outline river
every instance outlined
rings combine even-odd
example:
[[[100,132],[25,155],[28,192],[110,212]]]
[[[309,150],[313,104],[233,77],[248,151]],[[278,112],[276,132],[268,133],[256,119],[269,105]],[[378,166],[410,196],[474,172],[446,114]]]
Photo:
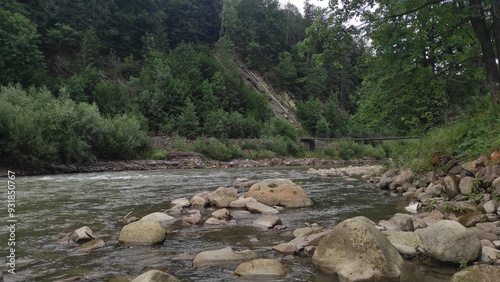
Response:
[[[309,223],[331,228],[342,220],[355,216],[365,216],[376,222],[403,211],[404,204],[399,198],[384,196],[359,177],[335,177],[321,178],[307,174],[305,167],[282,167],[278,168],[242,168],[224,169],[136,171],[16,177],[16,274],[12,276],[4,272],[5,281],[52,281],[78,276],[84,277],[83,281],[113,281],[125,277],[132,278],[149,269],[157,269],[168,272],[183,281],[234,281],[239,279],[233,276],[234,266],[192,268],[192,258],[201,251],[219,249],[229,246],[237,250],[248,248],[257,251],[259,257],[280,259],[288,270],[287,275],[278,281],[332,281],[332,277],[321,272],[313,266],[310,257],[284,256],[274,252],[271,247],[294,239],[290,232]],[[312,207],[297,209],[286,209],[278,215],[287,229],[279,231],[265,231],[252,227],[252,223],[259,215],[237,220],[235,225],[218,227],[210,226],[184,226],[179,222],[170,226],[164,244],[151,247],[119,245],[117,241],[121,228],[117,221],[130,212],[132,216],[141,217],[149,213],[168,209],[172,200],[183,197],[189,197],[201,191],[213,191],[221,186],[230,187],[235,179],[244,177],[250,180],[261,180],[271,178],[289,178],[306,190],[314,203]],[[83,226],[89,226],[95,234],[107,243],[104,247],[87,253],[77,252],[74,247],[61,246],[57,237]],[[446,281],[451,275],[449,269],[424,268],[428,273],[429,281]],[[7,241],[8,228],[1,228],[2,254],[8,253]],[[210,209],[201,212],[206,216],[212,213]],[[1,199],[7,199],[7,193],[5,188]],[[6,256],[2,255],[1,264],[5,265]],[[0,181],[7,182],[7,178],[0,178]]]

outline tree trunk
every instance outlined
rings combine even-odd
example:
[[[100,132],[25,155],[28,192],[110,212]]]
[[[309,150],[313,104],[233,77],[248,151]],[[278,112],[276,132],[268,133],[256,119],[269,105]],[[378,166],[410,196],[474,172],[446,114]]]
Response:
[[[487,26],[483,9],[483,5],[481,0],[469,0],[469,4],[473,13],[471,16],[470,21],[473,29],[479,41],[482,52],[482,59],[486,69],[487,77],[492,99],[493,105],[499,105],[500,101],[500,74],[497,61],[498,57],[495,54],[493,43],[490,39],[490,31]],[[494,14],[494,22],[495,40],[496,44],[500,38],[500,28],[499,16]],[[497,4],[493,0],[492,9],[494,13],[496,10]]]

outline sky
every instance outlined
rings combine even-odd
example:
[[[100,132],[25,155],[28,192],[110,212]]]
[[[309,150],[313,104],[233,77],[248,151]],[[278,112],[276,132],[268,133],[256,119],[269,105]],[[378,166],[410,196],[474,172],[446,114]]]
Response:
[[[287,3],[289,2],[294,5],[298,7],[299,11],[303,12],[303,8],[304,0],[279,0],[279,1],[282,5],[283,6]],[[310,0],[310,3],[316,6],[325,7],[329,6],[328,5],[329,0],[321,0],[323,1],[317,0]]]

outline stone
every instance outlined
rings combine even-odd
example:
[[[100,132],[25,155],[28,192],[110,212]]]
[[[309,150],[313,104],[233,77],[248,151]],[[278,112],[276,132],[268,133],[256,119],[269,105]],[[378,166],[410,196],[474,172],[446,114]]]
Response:
[[[213,217],[211,217],[207,219],[204,224],[207,225],[226,225],[227,223],[227,221],[222,219],[220,219]]]
[[[459,217],[458,220],[459,223],[466,227],[470,227],[474,226],[478,223],[486,222],[487,220],[487,216],[484,214],[470,213]]]
[[[229,210],[225,208],[221,209],[219,209],[211,213],[212,217],[216,218],[217,219],[230,219],[231,217]]]
[[[478,261],[479,263],[483,263],[490,264],[496,262],[497,259],[500,258],[500,251],[499,251],[494,248],[487,246],[483,246],[482,248],[481,255]]]
[[[308,235],[306,238],[306,240],[310,246],[317,246],[323,237],[327,235],[331,230],[328,230],[320,229],[313,232],[313,233]]]
[[[500,275],[500,266],[480,265],[475,265],[466,268],[454,274],[449,282],[472,282],[470,281],[479,282],[486,282],[499,281]]]
[[[180,281],[180,280],[173,276],[165,272],[164,272],[157,270],[150,270],[138,276],[129,282],[176,282]]]
[[[458,195],[460,194],[459,183],[459,182],[456,176],[452,175],[447,175],[443,180],[443,185],[444,191],[449,199],[453,199]]]
[[[274,250],[279,253],[286,255],[291,255],[295,253],[296,249],[296,245],[292,243],[283,243],[273,247],[273,251]]]
[[[201,214],[199,211],[196,213],[190,214],[190,215],[183,218],[182,221],[185,224],[192,225],[201,224],[202,220]]]
[[[495,166],[490,166],[482,168],[476,175],[477,178],[482,180],[483,185],[487,186],[487,187],[492,185],[495,180],[499,177],[500,177],[500,165],[493,165]]]
[[[288,179],[266,179],[251,186],[249,190],[245,195],[245,197],[253,197],[259,202],[271,206],[280,206],[293,208],[311,206],[312,202],[305,190]]]
[[[455,165],[451,167],[448,171],[448,175],[459,175],[461,174],[463,169],[462,168],[460,165]]]
[[[344,221],[337,225],[320,241],[312,258],[314,264],[319,268],[328,273],[333,273],[339,276],[340,281],[399,281],[401,274],[401,268],[403,264],[403,260],[398,252],[381,232],[375,228],[371,221],[364,217],[356,217]]]
[[[481,157],[475,160],[465,163],[461,165],[463,169],[472,173],[472,174],[476,174],[485,164],[486,161],[487,163],[487,159],[485,156],[481,156]]]
[[[198,193],[191,197],[190,202],[192,206],[200,208],[207,206],[209,203],[208,196],[209,194],[210,193],[205,191],[205,192]]]
[[[183,207],[189,207],[191,204],[190,200],[189,200],[186,198],[181,198],[174,200],[171,202],[175,207],[175,205],[179,205]]]
[[[488,232],[475,226],[473,227],[469,227],[468,230],[470,230],[477,238],[481,240],[485,239],[487,240],[494,241],[499,239],[498,235],[494,234],[495,233]]]
[[[492,183],[492,187],[494,191],[498,194],[500,194],[500,177],[497,177]]]
[[[393,169],[395,170],[390,170],[381,175],[379,184],[381,189],[389,189],[390,186],[397,176],[399,172],[399,170]]]
[[[400,171],[400,172],[391,184],[389,188],[394,189],[400,186],[402,186],[406,183],[407,183],[411,184],[414,180],[415,179],[415,175],[411,170],[407,169],[404,169]]]
[[[474,190],[475,185],[474,184],[474,178],[469,176],[465,176],[467,177],[462,178],[459,183],[459,189],[462,195],[463,193],[464,195],[472,193]]]
[[[425,176],[425,184],[428,185],[429,183],[433,183],[437,181],[438,179],[438,177],[435,171],[432,171],[428,172]]]
[[[159,222],[145,220],[140,220],[135,222],[134,222],[127,225],[122,228],[119,237],[118,242],[127,245],[152,245],[161,243],[165,240],[166,236],[165,235],[166,231]]]
[[[415,249],[416,247],[421,245],[423,243],[422,242],[419,235],[413,232],[397,231],[383,231],[382,233],[384,234],[391,243],[393,245],[403,245],[411,247]]]
[[[304,228],[299,228],[294,230],[292,233],[294,237],[305,237],[309,234],[313,232],[315,230],[311,227],[302,227]]]
[[[496,241],[492,241],[492,242],[496,249],[499,249],[500,247],[500,240],[494,240]]]
[[[277,225],[282,224],[281,220],[278,217],[274,216],[266,215],[268,216],[264,216],[258,219],[253,222],[253,226],[262,227],[269,229],[270,229]]]
[[[177,219],[173,217],[168,215],[168,214],[160,212],[156,212],[149,214],[141,218],[140,220],[147,220],[154,221],[158,222],[163,225],[167,225],[175,222],[176,220]]]
[[[309,243],[305,237],[298,237],[293,239],[289,242],[287,243],[295,245],[295,251],[298,252],[302,250],[307,246],[309,245]]]
[[[258,202],[252,197],[246,197],[248,198],[243,197],[239,197],[239,198],[231,202],[229,206],[232,208],[245,208],[247,202]]]
[[[432,197],[436,197],[439,196],[444,189],[444,187],[443,185],[439,183],[437,184],[433,184],[431,183],[427,189],[425,191],[426,194]]]
[[[248,202],[247,204],[246,202],[246,207],[250,212],[254,213],[271,214],[275,214],[280,212],[278,210],[264,204],[257,202]]]
[[[413,219],[410,215],[397,213],[399,214],[394,215],[389,221],[393,223],[402,231],[414,231]]]
[[[427,217],[423,218],[424,223],[428,226],[430,226],[446,218],[444,214],[441,212],[437,210],[433,210]]]
[[[237,195],[238,192],[237,189],[233,188],[220,187],[215,191],[213,192],[208,194],[208,198],[210,202],[214,205],[219,208],[224,208],[229,207],[230,203],[238,198]]]
[[[178,215],[184,213],[184,207],[181,205],[176,205],[172,207],[165,212],[169,214]]]
[[[479,239],[470,231],[458,222],[449,220],[442,220],[426,228],[416,230],[415,232],[420,236],[422,242],[422,246],[427,254],[434,259],[444,262],[459,263],[463,260],[470,262],[478,258],[482,247]]]
[[[103,240],[99,239],[95,239],[84,243],[77,248],[77,251],[84,252],[88,252],[102,247],[106,244],[105,243]]]
[[[494,200],[491,200],[487,201],[487,202],[483,204],[483,207],[486,213],[494,213],[496,210],[496,204]]]
[[[234,251],[231,247],[227,247],[222,249],[210,251],[205,251],[200,253],[196,255],[193,261],[193,266],[196,267],[215,265],[228,265],[240,263],[245,261],[249,261],[257,258],[256,252],[252,250]]]
[[[70,233],[68,237],[69,241],[79,244],[83,244],[84,243],[92,240],[96,238],[92,231],[88,226],[84,226]]]
[[[496,247],[493,243],[492,241],[485,239],[481,239],[480,241],[482,246],[484,247],[485,246],[490,247],[496,249]]]
[[[239,276],[246,278],[270,278],[279,277],[285,275],[285,268],[278,260],[272,259],[257,259],[249,262],[244,262],[240,264],[237,268],[234,273]]]
[[[232,218],[247,218],[252,216],[252,213],[248,211],[244,210],[237,210],[235,211],[231,211],[231,214]]]

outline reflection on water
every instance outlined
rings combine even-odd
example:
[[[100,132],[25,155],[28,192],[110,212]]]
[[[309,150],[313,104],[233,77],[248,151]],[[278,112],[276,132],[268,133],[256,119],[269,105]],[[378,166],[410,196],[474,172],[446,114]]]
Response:
[[[83,275],[89,281],[107,281],[113,277],[135,277],[145,270],[153,268],[168,272],[184,281],[228,281],[239,280],[232,275],[236,266],[193,268],[191,264],[194,255],[202,251],[217,249],[229,246],[238,249],[248,248],[256,250],[260,258],[279,258],[288,270],[287,276],[277,281],[332,281],[332,277],[324,274],[314,268],[310,258],[306,257],[278,255],[272,250],[272,246],[289,241],[293,238],[290,232],[306,223],[317,223],[321,226],[330,227],[347,218],[362,215],[376,221],[388,218],[395,213],[402,211],[402,204],[398,199],[383,196],[360,179],[336,177],[320,178],[306,174],[307,168],[245,168],[218,170],[177,170],[120,172],[23,177],[17,178],[17,218],[19,223],[16,232],[18,265],[15,280],[7,276],[4,281],[50,281]],[[297,209],[286,209],[278,215],[287,229],[280,231],[263,231],[250,226],[260,215],[252,215],[247,218],[237,219],[235,225],[222,227],[204,226],[186,226],[176,223],[169,227],[166,241],[162,245],[150,247],[124,246],[116,244],[121,227],[116,221],[130,212],[132,216],[141,217],[149,213],[168,209],[170,201],[177,198],[188,197],[202,191],[212,191],[221,186],[231,186],[235,179],[243,176],[251,180],[261,180],[269,178],[289,178],[306,190],[314,203],[312,207]],[[104,247],[88,253],[81,253],[72,248],[62,246],[57,243],[58,236],[86,225],[107,243]],[[429,279],[449,278],[449,271],[443,275],[438,271],[430,271]],[[9,231],[4,228],[0,232],[4,243]],[[2,253],[7,253],[7,246],[3,243]],[[209,215],[213,210],[207,209],[202,214]],[[6,199],[6,192],[2,191],[2,198]]]

